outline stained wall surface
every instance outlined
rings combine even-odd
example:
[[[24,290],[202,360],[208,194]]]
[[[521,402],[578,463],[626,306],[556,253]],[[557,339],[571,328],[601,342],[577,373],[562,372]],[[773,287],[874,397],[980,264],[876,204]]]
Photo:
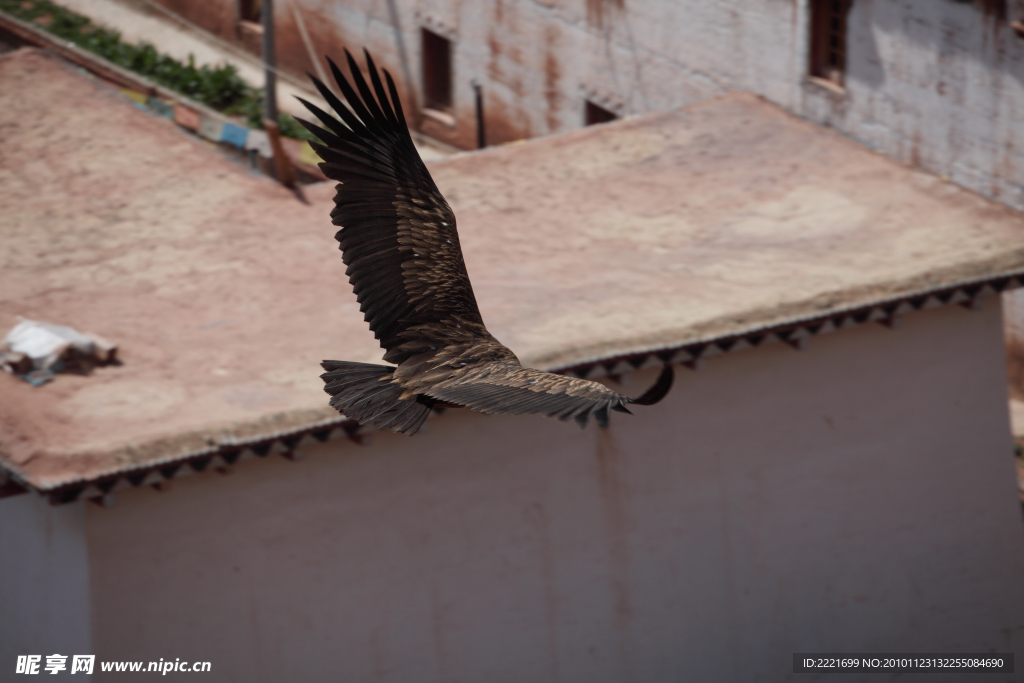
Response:
[[[1024,41],[1010,26],[1011,20],[1024,18],[1024,4],[1014,0],[856,0],[848,16],[845,93],[839,94],[808,81],[809,0],[628,0],[500,0],[496,2],[437,0],[353,1],[297,0],[276,6],[277,51],[282,65],[298,74],[315,70],[312,55],[341,55],[342,47],[369,47],[400,84],[411,117],[427,134],[468,149],[477,144],[473,81],[483,87],[487,138],[490,145],[582,127],[586,100],[622,116],[685,106],[736,90],[754,92],[817,123],[830,126],[887,155],[918,166],[1018,208],[1024,208],[1024,82]],[[422,90],[422,29],[452,41],[453,125],[418,115]],[[237,26],[226,19],[238,9],[233,1],[161,0],[211,30],[239,40]]]
[[[746,681],[791,679],[792,652],[1009,651],[1024,654],[1020,637],[1024,607],[1024,541],[1008,425],[1000,310],[995,297],[985,297],[981,312],[950,306],[907,315],[896,330],[867,325],[814,338],[803,352],[778,344],[713,358],[698,373],[684,370],[666,401],[630,416],[616,414],[609,431],[586,430],[538,417],[488,417],[456,410],[431,418],[427,433],[411,438],[380,433],[366,447],[338,440],[307,449],[298,463],[272,458],[176,481],[167,493],[140,488],[123,492],[114,508],[88,508],[94,644],[101,659],[210,661],[218,681],[344,680],[349,681]],[[650,370],[635,376],[628,391],[638,394],[655,376]]]

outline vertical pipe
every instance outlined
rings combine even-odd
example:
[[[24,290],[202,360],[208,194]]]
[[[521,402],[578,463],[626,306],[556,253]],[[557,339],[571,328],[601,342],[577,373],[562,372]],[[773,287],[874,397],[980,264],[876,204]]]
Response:
[[[274,122],[278,121],[278,115],[276,97],[276,85],[274,69],[275,65],[274,20],[273,0],[261,0],[261,18],[263,31],[262,54],[265,70],[265,85],[264,118]]]
[[[478,149],[483,149],[486,145],[486,138],[484,116],[482,87],[480,83],[474,79],[471,83],[475,93],[475,101]]]

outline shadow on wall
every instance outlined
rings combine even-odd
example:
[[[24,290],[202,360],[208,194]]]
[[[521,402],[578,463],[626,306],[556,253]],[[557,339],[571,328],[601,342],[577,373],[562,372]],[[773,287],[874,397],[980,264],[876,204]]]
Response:
[[[848,14],[848,53],[859,57],[847,66],[847,78],[861,83],[872,89],[879,89],[884,85],[886,78],[884,64],[879,54],[872,25],[873,15],[871,11],[872,5],[854,2]]]
[[[953,64],[956,58],[963,56],[986,65],[991,69],[1004,71],[1024,84],[1024,41],[1009,24],[1014,18],[1006,0],[910,0],[902,3],[855,3],[851,15],[856,15],[865,25],[890,34],[900,33],[903,39],[927,48],[938,57],[941,78],[944,65]],[[872,33],[867,30],[853,33],[858,37]]]

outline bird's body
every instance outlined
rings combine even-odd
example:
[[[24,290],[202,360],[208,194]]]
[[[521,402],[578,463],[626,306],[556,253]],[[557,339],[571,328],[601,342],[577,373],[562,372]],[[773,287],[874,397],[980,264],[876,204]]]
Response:
[[[373,92],[346,50],[354,89],[331,61],[331,69],[351,111],[318,79],[312,80],[342,121],[303,101],[325,128],[303,122],[324,144],[311,143],[324,162],[319,165],[327,177],[339,181],[332,221],[343,228],[336,235],[361,310],[385,352],[383,360],[394,365],[378,365],[340,361],[323,361],[325,388],[335,409],[362,423],[413,435],[436,404],[457,405],[488,413],[539,413],[585,425],[592,414],[601,426],[607,426],[609,409],[627,412],[626,403],[651,404],[662,398],[671,386],[672,372],[667,364],[655,386],[639,399],[631,399],[598,383],[523,367],[515,355],[488,332],[479,313],[461,251],[454,214],[434,184],[411,139],[393,81],[386,71],[387,92],[368,52],[366,58]]]

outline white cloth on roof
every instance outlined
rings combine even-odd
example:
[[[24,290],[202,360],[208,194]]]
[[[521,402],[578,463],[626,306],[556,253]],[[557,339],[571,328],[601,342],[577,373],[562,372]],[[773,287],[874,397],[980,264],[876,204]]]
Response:
[[[70,327],[23,319],[6,336],[5,345],[10,351],[22,353],[31,358],[36,369],[49,369],[63,356],[66,350],[72,347],[84,355],[93,355],[96,350],[94,342],[87,336]]]

